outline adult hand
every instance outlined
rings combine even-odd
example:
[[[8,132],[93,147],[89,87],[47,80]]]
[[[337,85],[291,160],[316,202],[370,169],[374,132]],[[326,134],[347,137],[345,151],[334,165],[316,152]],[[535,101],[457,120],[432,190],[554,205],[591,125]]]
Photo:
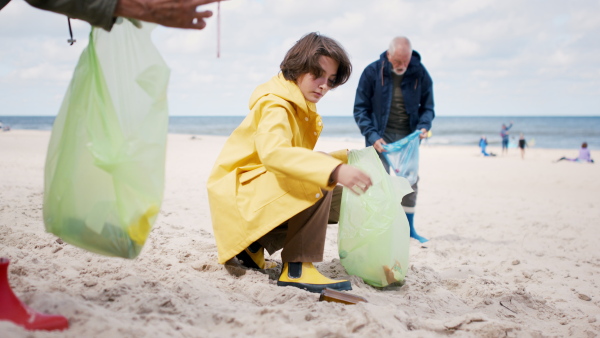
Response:
[[[332,173],[332,178],[337,182],[343,186],[347,188],[355,194],[360,195],[367,191],[372,185],[371,179],[367,174],[360,170],[352,166],[344,164],[340,164]]]
[[[181,28],[202,29],[207,25],[204,19],[211,17],[212,11],[204,11],[196,12],[198,6],[215,2],[220,0],[118,0],[114,15],[129,18],[155,23],[169,27]]]
[[[376,151],[380,153],[385,152],[385,150],[383,147],[383,145],[388,144],[382,139],[384,138],[381,138],[374,142],[376,143],[372,144]]]
[[[419,136],[420,139],[424,139],[428,137],[428,130],[424,128],[421,129],[421,134]]]

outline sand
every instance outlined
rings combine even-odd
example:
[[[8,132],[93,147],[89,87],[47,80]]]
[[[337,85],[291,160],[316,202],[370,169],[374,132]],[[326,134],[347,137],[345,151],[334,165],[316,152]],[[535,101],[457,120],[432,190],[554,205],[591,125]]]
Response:
[[[459,337],[526,337],[559,336],[594,337],[600,335],[600,226],[600,164],[552,163],[561,156],[576,156],[577,150],[528,149],[523,161],[515,148],[504,157],[481,157],[476,147],[421,146],[420,191],[416,215],[417,231],[431,240],[423,245],[412,239],[410,250],[410,266],[405,285],[376,289],[352,275],[353,293],[368,299],[368,303],[348,305],[318,301],[318,294],[276,285],[277,269],[266,272],[217,265],[205,184],[206,179],[225,137],[169,135],[165,197],[160,215],[140,256],[134,260],[100,256],[58,241],[54,235],[45,232],[42,219],[43,165],[50,132],[17,130],[0,134],[0,254],[11,259],[10,282],[18,297],[38,311],[61,314],[70,319],[70,330],[58,333],[28,332],[8,322],[0,322],[1,337],[372,337],[388,336],[431,337],[452,335]],[[347,276],[337,257],[337,225],[329,225],[324,262],[316,265],[324,274],[334,277]],[[317,150],[356,149],[363,143],[323,140],[317,146]],[[277,254],[269,258],[280,262]]]

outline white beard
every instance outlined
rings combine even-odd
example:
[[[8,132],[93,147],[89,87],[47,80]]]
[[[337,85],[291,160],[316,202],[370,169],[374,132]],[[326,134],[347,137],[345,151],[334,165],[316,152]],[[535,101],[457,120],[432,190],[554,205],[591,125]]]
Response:
[[[406,71],[408,69],[404,69],[404,70],[400,72],[395,69],[392,69],[393,72],[397,75],[403,75]]]

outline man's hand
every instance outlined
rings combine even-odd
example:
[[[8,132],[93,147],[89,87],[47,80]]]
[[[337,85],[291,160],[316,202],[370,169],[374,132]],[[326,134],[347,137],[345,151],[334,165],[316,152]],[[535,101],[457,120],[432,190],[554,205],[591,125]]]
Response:
[[[428,130],[424,128],[421,129],[421,134],[419,136],[420,139],[424,139],[428,137]]]
[[[201,29],[205,28],[206,24],[205,19],[212,16],[212,11],[206,11],[196,12],[198,6],[220,1],[218,0],[118,0],[114,15],[127,18],[138,19],[143,21],[156,23],[168,27],[182,28]]]
[[[372,185],[371,179],[367,174],[360,170],[352,166],[344,164],[341,164],[333,171],[331,175],[334,180],[343,186],[347,188],[355,194],[360,195],[367,191]]]
[[[384,138],[379,138],[373,145],[373,146],[378,153],[386,152],[385,151],[385,149],[383,147],[383,145],[388,144],[382,139]]]

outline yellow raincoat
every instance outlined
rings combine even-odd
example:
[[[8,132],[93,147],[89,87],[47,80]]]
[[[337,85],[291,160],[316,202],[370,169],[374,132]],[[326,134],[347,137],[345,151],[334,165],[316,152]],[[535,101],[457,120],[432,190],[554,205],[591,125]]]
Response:
[[[327,155],[313,150],[322,129],[322,119],[316,112],[316,105],[306,100],[296,84],[285,79],[281,73],[255,89],[249,101],[250,113],[230,136],[217,160],[208,180],[207,187],[213,227],[218,250],[218,263],[224,263],[270,231],[322,198],[322,189],[331,190],[335,185],[328,182],[331,173],[339,164],[347,162],[347,151],[343,150]]]

